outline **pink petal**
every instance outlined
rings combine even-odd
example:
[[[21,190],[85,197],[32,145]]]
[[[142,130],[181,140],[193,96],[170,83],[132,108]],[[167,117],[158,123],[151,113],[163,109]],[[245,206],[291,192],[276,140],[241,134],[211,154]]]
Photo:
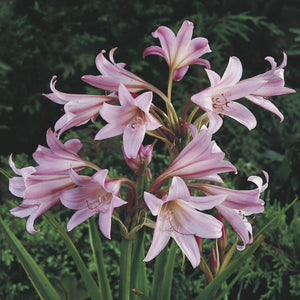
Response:
[[[191,263],[194,268],[196,268],[200,263],[200,254],[199,247],[194,236],[192,235],[185,235],[173,233],[172,235],[174,239],[180,248],[187,257]]]
[[[189,68],[189,66],[184,66],[180,68],[176,70],[175,70],[173,78],[176,81],[180,81],[184,76],[188,70]]]
[[[284,120],[284,116],[283,115],[273,103],[266,99],[260,96],[250,95],[249,95],[245,98],[256,104],[262,107],[267,110],[268,110],[276,115],[280,118],[280,122],[282,122]]]
[[[205,70],[210,81],[211,87],[214,87],[215,86],[220,82],[221,78],[217,73],[211,70],[207,69],[205,69]]]
[[[222,195],[210,196],[195,197],[191,197],[189,201],[188,202],[192,207],[197,209],[200,210],[207,210],[211,209],[220,204],[227,198],[227,195],[225,194]]]
[[[161,207],[163,203],[163,201],[152,194],[147,192],[144,192],[144,199],[146,203],[152,214],[152,215],[157,216]]]
[[[229,62],[225,71],[220,82],[220,85],[222,82],[222,85],[234,85],[239,81],[242,76],[242,69],[243,71],[242,65],[240,61],[237,57],[233,56],[234,57],[230,57]]]
[[[111,123],[106,125],[96,134],[95,139],[96,140],[101,140],[116,136],[122,134],[124,130],[125,126],[121,126],[118,124],[113,124]]]
[[[174,42],[175,38],[175,34],[169,28],[164,26],[160,26],[156,31],[152,33],[152,36],[155,38],[159,38],[163,51],[164,49],[165,54],[165,58],[168,64],[171,62],[171,56],[175,53],[172,53],[172,46]]]
[[[166,59],[164,50],[161,48],[157,46],[150,46],[146,48],[143,53],[143,58],[144,58],[149,55],[156,55],[164,57]]]
[[[222,114],[229,116],[245,126],[250,130],[251,130],[256,127],[257,122],[255,116],[244,106],[236,102],[231,101],[233,102],[230,102],[230,109],[222,111]]]
[[[149,261],[151,260],[159,254],[165,247],[167,245],[171,235],[171,232],[166,230],[160,230],[160,227],[163,227],[162,221],[158,219],[156,223],[156,227],[155,228],[151,245],[146,256],[143,261]]]
[[[72,216],[69,221],[67,225],[67,230],[70,231],[74,229],[74,228],[82,223],[97,213],[97,211],[90,210],[87,206],[86,208],[76,211]]]
[[[166,201],[169,201],[175,199],[187,199],[191,198],[190,193],[184,181],[179,177],[178,176],[174,176],[172,180],[172,181],[171,185],[169,189],[169,193],[167,198]]]
[[[111,239],[111,220],[113,211],[113,207],[111,206],[107,212],[103,213],[100,212],[99,217],[99,227],[102,233],[106,238]]]
[[[149,113],[150,107],[152,103],[153,93],[151,92],[145,92],[134,99],[134,105],[138,107],[144,112],[147,114]]]
[[[137,155],[140,147],[144,139],[145,134],[146,130],[145,125],[143,122],[138,123],[137,121],[133,127],[133,124],[128,124],[125,128],[123,136],[123,140],[124,150],[125,153],[128,158],[135,158]]]

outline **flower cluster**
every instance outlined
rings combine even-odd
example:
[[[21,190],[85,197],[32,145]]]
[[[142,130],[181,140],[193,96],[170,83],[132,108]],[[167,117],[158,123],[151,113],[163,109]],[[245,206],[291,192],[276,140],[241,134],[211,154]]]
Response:
[[[283,121],[283,115],[268,98],[272,96],[296,92],[284,86],[284,68],[287,64],[287,57],[284,53],[282,62],[278,67],[272,57],[265,58],[271,65],[271,70],[253,77],[241,80],[243,70],[241,62],[237,57],[230,57],[228,65],[222,77],[212,70],[209,61],[199,57],[211,52],[207,39],[200,37],[192,39],[193,23],[185,20],[176,36],[168,27],[160,26],[152,35],[160,41],[161,46],[150,46],[144,50],[143,56],[156,55],[163,57],[169,67],[168,89],[167,94],[125,68],[125,63],[116,63],[113,57],[116,47],[109,52],[109,61],[105,56],[105,49],[96,57],[96,65],[101,75],[86,75],[81,78],[86,83],[103,90],[103,94],[95,95],[67,94],[56,90],[56,76],[49,82],[52,93],[44,95],[53,102],[64,105],[64,114],[46,134],[48,147],[39,146],[32,156],[38,165],[17,169],[11,157],[9,162],[11,167],[18,176],[11,178],[9,186],[11,193],[24,200],[10,212],[17,217],[27,217],[27,232],[34,233],[39,230],[34,228],[35,219],[60,201],[64,206],[76,211],[66,227],[69,231],[95,214],[99,214],[99,229],[105,237],[111,238],[112,219],[120,222],[124,238],[132,238],[136,231],[149,224],[155,224],[152,243],[144,260],[149,261],[158,255],[172,237],[195,268],[200,264],[199,239],[219,239],[225,236],[223,217],[241,237],[242,245],[237,246],[240,251],[253,241],[251,224],[246,217],[264,211],[264,201],[259,197],[268,186],[268,174],[263,171],[266,182],[257,176],[248,177],[257,187],[251,190],[233,190],[226,187],[220,175],[226,172],[237,172],[235,166],[225,158],[225,154],[212,138],[222,125],[225,116],[229,116],[251,130],[256,126],[256,118],[246,107],[235,100],[244,98],[274,113]],[[78,138],[62,143],[60,137],[68,129],[93,121],[97,118],[102,118],[106,123],[95,136],[95,140],[102,140],[123,134],[123,158],[137,178],[135,182],[127,178],[109,178],[109,171],[81,158],[77,153],[82,146]],[[204,66],[211,86],[187,98],[182,115],[178,116],[172,103],[172,81],[179,81],[187,74],[189,66],[195,64]],[[152,178],[150,163],[155,140],[163,141],[169,152],[170,164],[158,177]],[[145,134],[154,137],[154,144],[143,145]],[[82,175],[81,171],[87,168],[94,170],[93,176]],[[157,106],[153,101],[153,93],[162,101]],[[146,222],[149,218],[157,222]]]

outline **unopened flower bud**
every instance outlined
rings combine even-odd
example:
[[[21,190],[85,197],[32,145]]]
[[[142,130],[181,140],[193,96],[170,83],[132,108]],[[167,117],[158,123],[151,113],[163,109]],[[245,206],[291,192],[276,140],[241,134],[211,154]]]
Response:
[[[215,275],[218,269],[218,261],[216,251],[214,247],[212,245],[211,248],[211,269]]]
[[[220,256],[220,260],[222,261],[226,250],[227,244],[227,234],[225,225],[223,221],[222,215],[218,212],[217,211],[217,216],[218,220],[220,220],[223,224],[222,231],[222,235],[218,240],[218,249]]]
[[[142,144],[140,147],[137,156],[134,158],[128,158],[125,153],[123,148],[124,157],[127,164],[134,172],[137,176],[144,176],[145,164],[147,164],[148,165],[151,161],[152,157],[153,145],[151,144],[144,147]],[[149,168],[147,168],[147,176],[150,180],[152,177],[151,172]]]

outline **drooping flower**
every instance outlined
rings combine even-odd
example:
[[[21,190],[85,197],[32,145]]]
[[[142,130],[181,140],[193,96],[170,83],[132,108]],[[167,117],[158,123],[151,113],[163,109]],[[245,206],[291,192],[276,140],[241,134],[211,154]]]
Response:
[[[100,113],[103,119],[108,122],[98,133],[95,138],[96,140],[100,140],[123,134],[123,138],[124,152],[128,158],[136,158],[137,155],[144,138],[146,130],[152,131],[161,126],[160,122],[152,116],[149,112],[152,101],[152,92],[146,92],[134,98],[123,84],[120,84],[119,91],[119,101],[122,106],[111,105],[104,103],[100,111]]]
[[[92,95],[70,94],[64,93],[57,90],[55,86],[56,82],[56,76],[53,76],[50,83],[50,87],[53,93],[47,94],[43,94],[50,100],[59,104],[64,104],[64,108],[65,114],[56,122],[55,126],[55,130],[60,135],[67,130],[73,127],[82,125],[86,123],[90,120],[94,123],[104,102],[110,102],[114,100],[117,100],[117,96],[113,94],[109,95]]]
[[[200,264],[200,254],[199,247],[196,240],[196,236],[204,238],[219,238],[222,234],[222,223],[212,216],[198,211],[211,209],[225,200],[226,195],[195,197],[191,196],[185,182],[179,177],[173,177],[168,195],[163,199],[158,198],[150,193],[144,191],[144,199],[152,214],[157,217],[152,243],[146,256],[144,261],[150,261],[160,253],[167,244],[171,236],[172,237],[190,261],[194,268]]]
[[[194,26],[192,22],[185,20],[182,25],[176,36],[168,27],[161,26],[151,35],[155,38],[159,38],[162,47],[155,46],[151,46],[145,49],[143,53],[143,57],[152,54],[164,57],[168,65],[171,72],[174,72],[173,78],[177,81],[181,80],[187,71],[190,65],[194,64],[198,64],[206,66],[206,68],[210,68],[210,64],[207,60],[201,59],[199,57],[211,51],[206,38],[199,37],[192,39],[193,29]]]
[[[145,166],[149,164],[150,163],[152,158],[153,144],[152,144],[145,146],[141,145],[138,152],[136,158],[131,158],[127,157],[125,153],[123,147],[124,157],[127,164],[134,172],[137,176],[144,176]],[[151,171],[148,167],[146,171],[147,173],[147,178],[152,179]]]
[[[250,176],[247,180],[256,184],[257,188],[250,190],[236,190],[214,185],[202,183],[193,183],[188,186],[195,187],[202,190],[207,195],[219,195],[223,194],[228,196],[222,203],[215,205],[218,211],[231,225],[241,238],[243,242],[243,245],[238,245],[236,249],[243,250],[247,244],[251,244],[253,240],[252,229],[251,222],[247,220],[246,216],[247,216],[264,212],[264,201],[259,198],[261,193],[268,187],[268,175],[264,170],[263,172],[266,178],[266,182],[263,186],[263,182],[261,178],[257,176]]]
[[[34,152],[33,157],[38,164],[36,167],[29,167],[17,169],[10,156],[9,164],[16,174],[22,177],[11,177],[9,187],[11,193],[23,199],[22,203],[17,207],[10,210],[13,215],[21,218],[29,216],[26,225],[27,232],[34,233],[40,230],[34,230],[34,222],[36,218],[58,202],[62,191],[72,188],[75,185],[68,174],[68,169],[73,168],[78,172],[86,167],[91,166],[90,163],[80,158],[76,153],[81,148],[81,144],[79,140],[70,140],[63,144],[56,138],[50,128],[47,132],[47,141],[49,148],[38,146],[37,150]]]
[[[151,90],[151,84],[129,71],[125,69],[126,63],[116,63],[113,57],[114,53],[117,48],[113,48],[115,49],[110,50],[109,57],[110,61],[104,57],[105,50],[101,51],[96,58],[96,65],[99,71],[103,75],[83,75],[82,80],[91,85],[105,90],[112,91],[118,91],[120,83],[126,86],[129,91],[134,93],[139,91],[146,90]]]
[[[70,176],[72,180],[78,187],[65,191],[61,194],[61,201],[63,205],[71,209],[77,210],[68,223],[67,228],[70,232],[72,229],[99,212],[99,227],[104,236],[110,239],[111,225],[111,219],[114,208],[127,204],[127,202],[118,197],[120,189],[120,180],[107,178],[108,170],[104,169],[97,172],[90,178],[84,178],[72,170],[70,170]]]
[[[151,192],[161,186],[165,180],[174,176],[179,176],[184,179],[189,180],[206,180],[218,182],[222,182],[222,180],[218,174],[226,172],[236,172],[236,168],[228,161],[224,160],[225,155],[213,140],[211,140],[211,135],[204,126],[200,131],[179,154],[169,167],[153,181],[149,187]]]
[[[271,112],[275,114],[279,117],[281,122],[282,122],[284,118],[282,114],[274,104],[266,98],[273,96],[287,94],[296,92],[293,89],[285,87],[284,74],[284,68],[287,64],[287,55],[283,52],[283,60],[280,66],[277,66],[276,62],[275,62],[274,58],[269,56],[265,58],[271,65],[271,70],[267,71],[264,73],[245,80],[246,82],[260,80],[265,80],[265,82],[259,89],[247,96],[245,98]]]
[[[209,128],[212,133],[216,132],[221,126],[223,121],[220,114],[228,116],[236,120],[245,126],[250,130],[256,126],[256,119],[254,116],[246,107],[239,103],[234,101],[235,100],[242,98],[253,93],[263,86],[266,81],[264,78],[258,78],[255,80],[248,81],[244,80],[240,81],[242,74],[242,65],[240,61],[237,57],[230,57],[228,65],[222,77],[222,78],[214,71],[205,69],[211,84],[211,87],[207,88],[191,97],[191,101],[208,113],[210,123]]]

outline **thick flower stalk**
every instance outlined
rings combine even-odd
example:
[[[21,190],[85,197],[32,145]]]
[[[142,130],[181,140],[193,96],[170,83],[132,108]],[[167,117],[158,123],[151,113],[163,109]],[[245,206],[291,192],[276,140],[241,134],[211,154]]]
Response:
[[[168,195],[161,199],[148,192],[144,192],[144,199],[152,214],[157,217],[152,243],[144,261],[149,261],[159,254],[167,244],[172,236],[178,245],[190,261],[194,268],[200,264],[200,254],[199,247],[196,240],[196,236],[204,238],[219,238],[222,234],[222,223],[212,216],[201,212],[203,210],[208,210],[223,202],[226,198],[226,195],[195,197],[191,196],[189,191],[184,181],[179,177],[174,176],[172,180]]]

